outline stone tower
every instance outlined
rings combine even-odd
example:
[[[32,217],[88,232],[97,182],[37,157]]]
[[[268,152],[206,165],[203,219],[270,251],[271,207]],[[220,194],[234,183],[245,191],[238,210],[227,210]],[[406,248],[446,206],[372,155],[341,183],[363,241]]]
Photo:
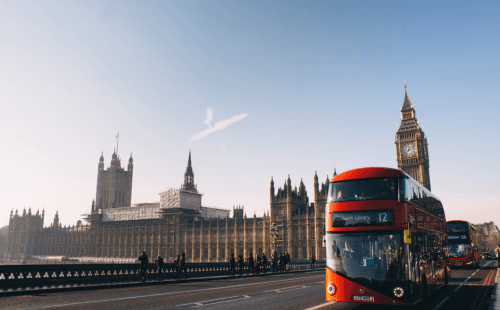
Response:
[[[395,140],[397,156],[397,165],[399,169],[403,170],[429,190],[431,190],[429,171],[429,165],[428,146],[426,137],[423,131],[420,127],[416,118],[415,111],[410,101],[407,93],[406,84],[405,85],[405,96],[403,105],[401,109],[401,123],[399,128],[396,133],[396,140]]]
[[[131,206],[132,181],[133,175],[133,159],[131,154],[128,165],[128,169],[126,172],[121,166],[121,161],[115,150],[112,156],[111,164],[106,171],[104,168],[104,158],[102,154],[101,155],[98,167],[98,174],[96,196],[96,203],[97,209],[105,209]]]
[[[21,217],[16,209],[15,215],[11,210],[9,222],[7,238],[7,244],[5,260],[12,261],[21,261],[35,255],[40,254],[40,250],[42,241],[41,233],[43,229],[43,224],[45,215],[45,211],[43,210],[41,215],[38,210],[36,214],[32,214],[30,207],[27,213],[25,208]]]

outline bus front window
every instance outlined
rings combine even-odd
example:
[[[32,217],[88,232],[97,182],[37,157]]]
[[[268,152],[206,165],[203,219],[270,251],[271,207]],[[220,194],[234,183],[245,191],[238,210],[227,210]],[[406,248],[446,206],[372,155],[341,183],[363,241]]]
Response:
[[[329,233],[326,235],[327,243],[327,267],[338,274],[350,279],[361,284],[368,284],[360,282],[374,282],[387,280],[400,281],[404,281],[404,261],[402,235],[401,233]]]
[[[471,245],[469,244],[460,243],[458,244],[453,244],[453,243],[448,245],[449,252],[449,256],[455,258],[465,257],[471,254]]]
[[[378,178],[374,179],[364,179],[345,181],[330,183],[328,202],[339,202],[350,201],[369,200],[392,199],[397,199],[396,178]]]

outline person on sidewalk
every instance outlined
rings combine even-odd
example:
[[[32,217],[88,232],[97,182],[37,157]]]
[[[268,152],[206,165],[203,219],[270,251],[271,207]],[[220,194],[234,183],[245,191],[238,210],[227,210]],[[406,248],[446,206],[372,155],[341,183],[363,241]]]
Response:
[[[263,272],[265,273],[268,271],[266,270],[267,264],[267,255],[266,257],[265,253],[262,253],[262,260]]]
[[[181,275],[183,270],[184,272],[185,279],[189,278],[188,277],[187,273],[187,269],[185,259],[185,253],[182,253],[182,257],[180,261],[179,266],[180,273]],[[181,277],[182,279],[182,276]]]
[[[179,277],[181,271],[180,270],[180,263],[181,259],[180,258],[180,254],[179,256],[178,254],[176,259],[174,259],[176,274],[175,272],[175,277],[178,278],[178,275]]]
[[[250,251],[250,254],[248,258],[248,265],[247,274],[248,276],[251,270],[252,274],[254,274],[254,260],[253,255]]]
[[[244,267],[244,262],[243,255],[239,255],[238,257],[239,257],[238,261],[239,271],[240,276],[242,276]]]
[[[140,264],[140,270],[142,278],[142,282],[145,282],[146,274],[148,263],[148,257],[145,251],[143,251],[142,255],[140,255],[138,259],[141,263]]]
[[[159,255],[158,255],[155,261],[157,265],[158,280],[162,280],[163,278],[163,258]]]
[[[234,253],[231,253],[231,256],[229,260],[229,274],[230,276],[232,274],[234,277],[235,273],[235,267],[236,263],[234,255]]]
[[[310,261],[311,269],[315,269],[315,259],[314,255],[311,255]]]
[[[497,267],[500,268],[500,245],[499,245],[495,248],[494,253],[497,259]]]

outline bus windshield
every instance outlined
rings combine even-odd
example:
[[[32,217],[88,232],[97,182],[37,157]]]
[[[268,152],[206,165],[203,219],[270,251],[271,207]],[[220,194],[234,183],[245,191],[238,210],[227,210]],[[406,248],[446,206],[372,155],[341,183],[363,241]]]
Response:
[[[344,202],[349,201],[370,200],[393,199],[397,199],[397,178],[378,178],[374,179],[361,179],[336,182],[331,183],[330,186],[328,202]]]
[[[398,232],[381,233],[369,232],[363,233],[327,233],[327,246],[326,251],[327,267],[334,272],[361,284],[373,286],[369,284],[379,281],[391,280],[404,281],[404,262],[402,234]],[[367,281],[371,283],[362,283]]]
[[[448,245],[449,251],[449,256],[452,257],[456,258],[465,257],[471,254],[471,244],[459,243],[457,244],[450,244]]]

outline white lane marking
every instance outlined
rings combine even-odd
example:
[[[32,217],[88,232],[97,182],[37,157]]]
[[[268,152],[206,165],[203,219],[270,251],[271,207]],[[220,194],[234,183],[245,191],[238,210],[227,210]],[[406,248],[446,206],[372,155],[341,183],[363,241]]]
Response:
[[[180,307],[179,306],[193,305],[194,304],[202,306],[204,302],[205,303],[216,302],[228,300],[232,300],[235,298],[239,298],[242,296],[240,295],[236,296],[232,296],[221,298],[214,299],[201,301],[197,302],[188,303],[179,305],[176,306]]]
[[[284,288],[275,290],[270,290],[272,291],[280,293],[281,292],[286,292],[294,290],[303,288],[307,288],[311,286],[300,285],[298,286],[296,286]]]
[[[440,302],[437,306],[432,309],[435,310],[436,310],[446,302],[449,298],[449,296],[448,296]]]
[[[233,296],[215,299],[196,302],[178,305],[177,306],[177,307],[193,305],[191,306],[195,307],[207,306],[211,305],[228,302],[239,300],[247,299],[252,297],[245,295],[236,295],[238,296]]]
[[[463,285],[462,284],[458,286],[453,292],[457,292]]]
[[[316,284],[325,284],[325,281],[319,281],[321,282],[316,282]]]
[[[310,308],[304,309],[307,310],[314,310],[322,308],[335,303],[337,302],[331,301],[323,304],[321,304]]]
[[[229,289],[237,287],[251,286],[263,284],[274,283],[294,280],[292,279],[284,279],[282,280],[278,280],[272,281],[251,283],[219,287],[210,288],[204,289],[200,289],[188,291],[182,291],[161,293],[145,295],[134,296],[118,298],[109,299],[93,301],[82,302],[62,304],[46,306],[36,307],[30,308],[26,308],[26,310],[35,309],[46,309],[64,307],[73,306],[77,306],[107,302],[119,301],[146,298],[164,296],[179,294],[197,292],[216,290],[221,290],[229,288]],[[311,278],[324,277],[324,275],[315,275],[317,276],[312,276],[296,278],[294,279],[306,279]]]
[[[246,295],[242,295],[242,297],[241,298],[237,298],[223,301],[210,303],[206,304],[203,304],[194,306],[192,307],[207,306],[218,304],[221,303],[229,302],[233,301],[247,299],[252,297]]]

